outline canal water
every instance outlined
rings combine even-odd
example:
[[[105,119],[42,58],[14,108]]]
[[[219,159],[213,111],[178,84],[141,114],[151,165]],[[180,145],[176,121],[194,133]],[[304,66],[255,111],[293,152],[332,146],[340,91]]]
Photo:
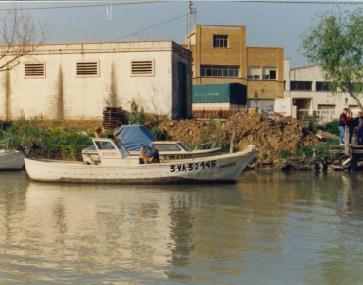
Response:
[[[30,182],[24,172],[0,172],[0,284],[243,284],[363,284],[363,174],[329,174],[297,173],[288,175],[279,172],[245,173],[236,185],[119,186],[46,184]]]

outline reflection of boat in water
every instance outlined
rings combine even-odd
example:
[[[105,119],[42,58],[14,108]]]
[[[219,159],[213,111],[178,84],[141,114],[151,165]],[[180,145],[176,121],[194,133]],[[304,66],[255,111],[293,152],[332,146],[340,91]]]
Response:
[[[144,280],[149,280],[151,271],[155,276],[162,276],[170,265],[181,262],[180,255],[185,261],[193,254],[195,233],[205,238],[205,230],[199,223],[207,225],[211,218],[209,213],[215,214],[215,210],[225,198],[224,194],[215,195],[223,190],[233,197],[233,203],[237,202],[241,194],[237,185],[179,185],[124,185],[78,184],[46,183],[27,181],[26,191],[17,191],[25,195],[24,204],[21,208],[21,213],[10,211],[14,215],[11,219],[6,215],[12,227],[8,227],[10,233],[6,237],[13,235],[15,240],[14,244],[22,243],[19,260],[28,254],[34,248],[34,256],[39,256],[40,250],[42,260],[61,260],[64,266],[58,267],[58,261],[39,265],[39,270],[46,265],[53,266],[62,273],[67,264],[73,274],[68,274],[69,278],[79,275],[79,267],[73,265],[87,266],[87,271],[91,269],[95,271],[99,268],[111,268],[116,272],[121,272],[119,280],[114,282],[123,284],[121,276],[122,270],[131,270],[137,274],[140,270],[140,264],[148,269]],[[104,279],[104,272],[94,279],[90,279],[89,283],[102,283]],[[221,215],[218,219],[224,225],[230,225],[228,215]],[[64,283],[74,284],[74,280],[63,279]],[[194,217],[203,208],[201,219]],[[213,249],[219,250],[218,244],[213,245]],[[49,274],[49,268],[45,268],[44,273]],[[223,207],[217,211],[224,213]],[[38,246],[34,247],[35,239]],[[32,238],[25,239],[24,235]],[[92,274],[90,278],[96,277]]]
[[[24,213],[16,223],[22,225],[18,227],[24,231],[19,234],[37,237],[37,244],[47,247],[42,253],[42,258],[62,260],[72,268],[76,264],[87,264],[87,266],[110,266],[110,261],[116,271],[124,267],[126,262],[135,272],[140,265],[140,258],[149,264],[159,264],[168,265],[170,257],[166,248],[174,243],[170,231],[170,201],[173,191],[160,196],[159,187],[166,190],[166,186],[159,186],[145,187],[136,185],[120,187],[116,185],[87,185],[77,184],[43,183],[28,181],[25,196],[25,202]],[[139,257],[133,263],[135,255]],[[64,283],[75,283],[70,280]],[[25,252],[21,252],[23,257]],[[66,257],[63,252],[67,252]]]
[[[179,182],[235,182],[250,161],[254,159],[256,155],[256,151],[254,146],[249,146],[241,152],[224,154],[201,158],[178,160],[167,162],[144,164],[139,164],[137,160],[129,157],[127,151],[124,149],[117,147],[113,141],[109,139],[93,139],[93,142],[100,158],[98,162],[94,164],[88,164],[76,162],[25,159],[25,168],[30,178],[36,181],[70,182],[83,183],[113,183],[136,184],[145,184]]]
[[[18,170],[23,168],[24,166],[24,155],[21,151],[13,150],[0,150],[0,170]]]

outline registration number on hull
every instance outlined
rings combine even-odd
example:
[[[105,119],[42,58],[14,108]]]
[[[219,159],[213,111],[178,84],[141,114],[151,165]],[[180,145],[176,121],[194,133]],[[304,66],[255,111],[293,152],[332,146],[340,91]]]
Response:
[[[179,172],[183,171],[185,172],[189,171],[193,171],[197,170],[215,168],[216,166],[216,160],[212,160],[212,161],[201,162],[182,164],[174,164],[170,165],[170,172]]]

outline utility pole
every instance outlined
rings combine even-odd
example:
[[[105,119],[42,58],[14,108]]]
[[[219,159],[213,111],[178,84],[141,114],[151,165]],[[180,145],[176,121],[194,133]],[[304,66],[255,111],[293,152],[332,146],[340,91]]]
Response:
[[[192,22],[192,16],[195,12],[195,8],[194,10],[192,0],[189,0],[188,3],[188,11],[187,24],[187,28],[188,46],[189,51],[191,48],[191,40]]]

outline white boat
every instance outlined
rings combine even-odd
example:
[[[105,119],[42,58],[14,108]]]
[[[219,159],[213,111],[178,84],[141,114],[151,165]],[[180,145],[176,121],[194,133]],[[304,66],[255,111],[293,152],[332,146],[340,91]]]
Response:
[[[0,150],[0,170],[18,170],[23,168],[24,166],[24,155],[21,151],[15,150],[2,150],[4,149]]]
[[[114,132],[115,144],[119,145],[120,142],[127,150],[130,156],[134,156],[136,160],[140,154],[140,151],[143,146],[150,146],[157,149],[159,152],[160,161],[169,160],[203,157],[219,154],[222,150],[220,148],[202,149],[192,150],[186,145],[179,141],[154,141],[154,136],[149,129],[142,125],[124,125]],[[93,144],[92,146],[87,147],[82,150],[82,160],[90,164],[99,159],[97,151]]]
[[[99,155],[99,161],[95,164],[88,164],[80,162],[74,162],[47,160],[41,160],[25,159],[25,168],[30,178],[36,181],[68,182],[83,183],[103,183],[138,184],[155,184],[177,182],[203,182],[207,183],[216,182],[235,182],[250,161],[254,159],[256,155],[256,151],[255,146],[249,146],[242,152],[223,154],[201,158],[189,159],[147,164],[141,164],[136,160],[128,155],[126,149],[117,147],[113,141],[109,139],[93,139],[93,142]]]
[[[192,150],[187,146],[179,141],[155,141],[151,142],[151,146],[159,151],[159,155],[160,161],[195,158],[204,157],[220,154],[221,150],[220,148],[215,148],[200,150]],[[92,163],[98,160],[99,156],[96,149],[93,144],[91,147],[84,148],[82,151],[82,160],[88,163]],[[137,160],[141,152],[138,150],[130,150],[128,154]],[[117,145],[117,141],[115,144]]]

